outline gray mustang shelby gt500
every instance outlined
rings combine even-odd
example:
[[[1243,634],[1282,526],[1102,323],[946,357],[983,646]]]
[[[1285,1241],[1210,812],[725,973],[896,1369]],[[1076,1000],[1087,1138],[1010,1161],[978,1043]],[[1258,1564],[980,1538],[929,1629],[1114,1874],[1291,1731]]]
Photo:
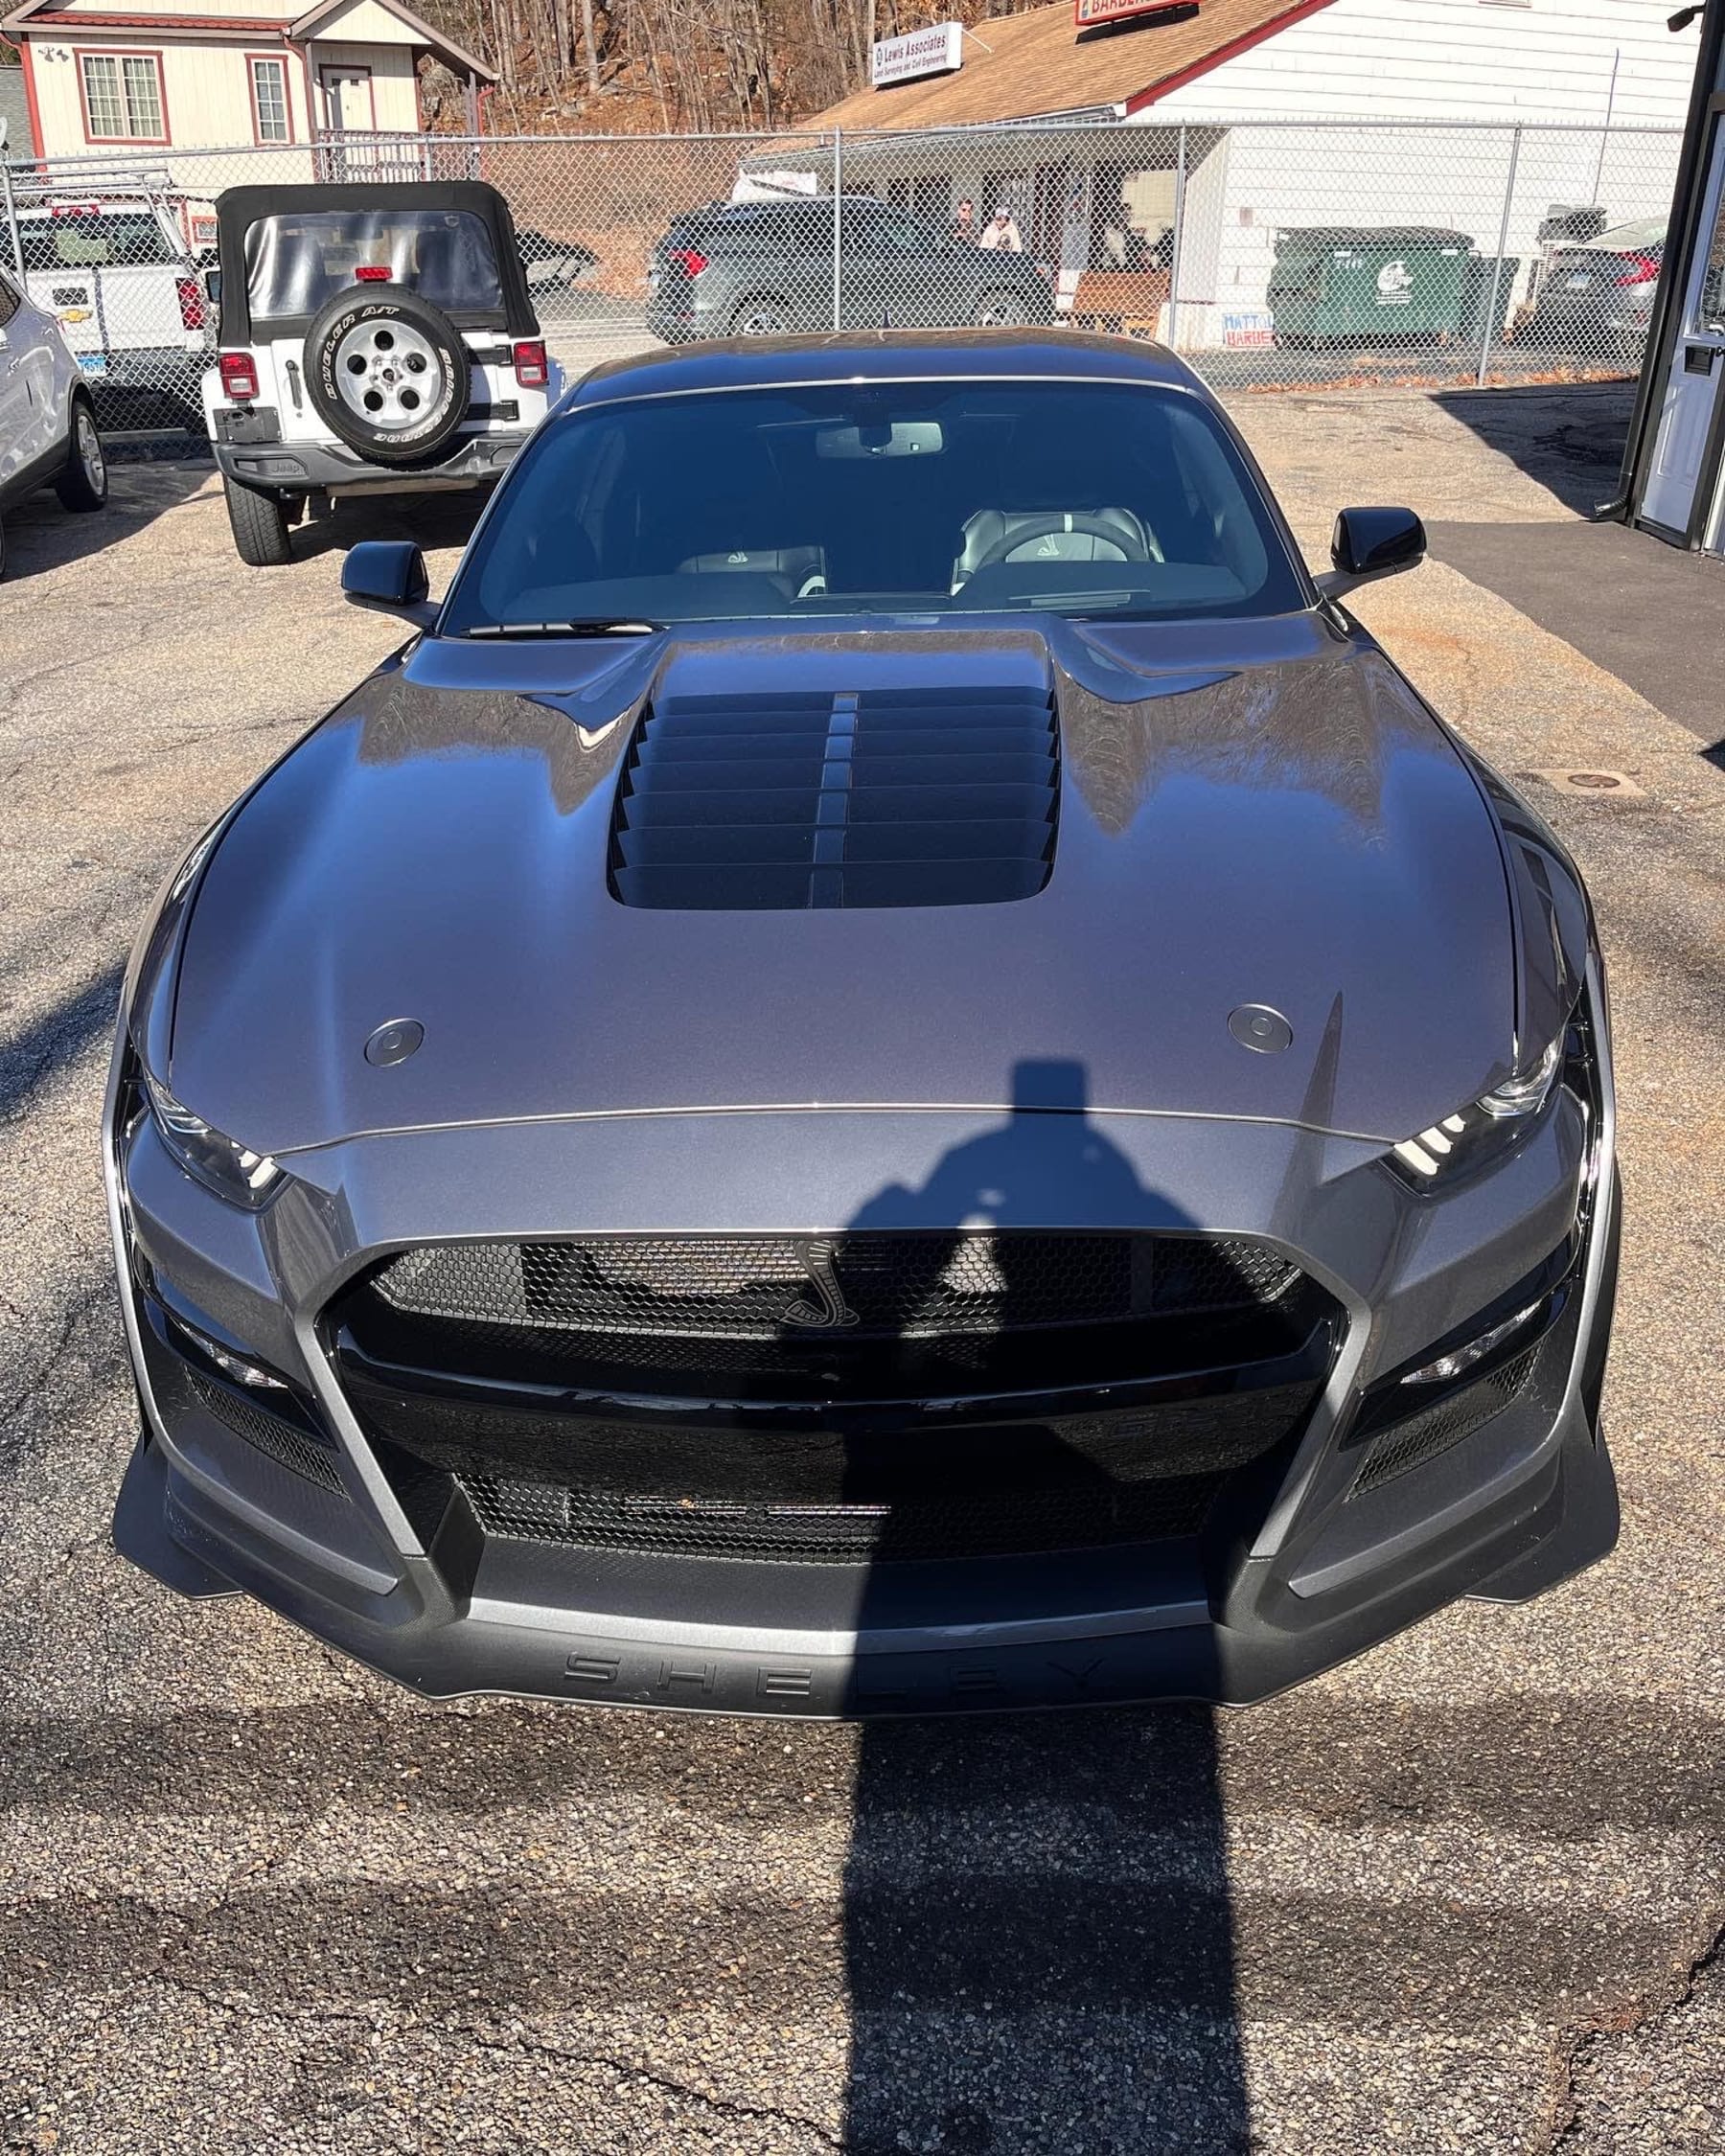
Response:
[[[1617,1501],[1598,1421],[1620,1234],[1605,989],[1586,895],[1564,850],[1532,810],[1447,730],[1339,602],[1353,584],[1415,562],[1424,534],[1407,510],[1345,510],[1329,574],[1313,581],[1232,426],[1190,372],[1157,349],[1047,330],[755,340],[643,356],[588,374],[503,479],[441,604],[411,545],[356,546],[344,585],[417,632],[201,837],[167,883],[130,963],[105,1112],[107,1187],[143,1429],[117,1507],[119,1548],[186,1594],[246,1593],[407,1686],[768,1713],[872,1714],[1185,1696],[1246,1703],[1333,1663],[1460,1595],[1524,1600],[1611,1548]]]

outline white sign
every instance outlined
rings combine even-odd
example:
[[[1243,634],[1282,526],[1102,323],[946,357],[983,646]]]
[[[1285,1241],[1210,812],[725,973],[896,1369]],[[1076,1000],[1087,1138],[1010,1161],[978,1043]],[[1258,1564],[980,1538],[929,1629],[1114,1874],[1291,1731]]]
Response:
[[[948,22],[875,42],[871,53],[871,84],[877,88],[933,74],[954,71],[962,66],[964,27],[956,22]]]
[[[1259,310],[1223,311],[1223,346],[1230,348],[1266,348],[1274,345],[1274,322],[1270,312]]]

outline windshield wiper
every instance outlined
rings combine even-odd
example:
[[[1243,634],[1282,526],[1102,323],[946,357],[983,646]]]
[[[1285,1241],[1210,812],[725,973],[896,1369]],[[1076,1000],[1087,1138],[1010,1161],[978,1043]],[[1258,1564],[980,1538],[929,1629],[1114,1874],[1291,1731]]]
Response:
[[[481,624],[461,632],[467,637],[509,637],[572,638],[612,635],[645,635],[660,631],[666,625],[656,621],[632,617],[582,617],[564,621]]]

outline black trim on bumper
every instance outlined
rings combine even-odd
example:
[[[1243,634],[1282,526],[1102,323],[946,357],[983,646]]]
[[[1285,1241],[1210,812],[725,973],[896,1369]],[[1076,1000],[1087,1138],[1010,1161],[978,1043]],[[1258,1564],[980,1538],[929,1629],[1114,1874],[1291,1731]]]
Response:
[[[215,461],[224,476],[263,493],[296,493],[331,486],[384,492],[406,491],[429,484],[481,484],[501,474],[529,438],[530,429],[520,429],[461,437],[452,455],[432,464],[402,468],[379,467],[317,444],[288,442],[244,447],[216,441],[212,446]]]

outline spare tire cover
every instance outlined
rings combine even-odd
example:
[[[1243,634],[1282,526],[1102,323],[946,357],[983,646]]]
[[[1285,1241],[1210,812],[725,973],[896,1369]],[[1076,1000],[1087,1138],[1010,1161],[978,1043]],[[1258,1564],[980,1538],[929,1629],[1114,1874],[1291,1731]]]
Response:
[[[408,465],[428,461],[448,445],[465,418],[471,396],[471,367],[459,332],[441,310],[405,286],[376,282],[338,293],[311,319],[305,340],[306,381],[314,408],[336,436],[375,464]]]

